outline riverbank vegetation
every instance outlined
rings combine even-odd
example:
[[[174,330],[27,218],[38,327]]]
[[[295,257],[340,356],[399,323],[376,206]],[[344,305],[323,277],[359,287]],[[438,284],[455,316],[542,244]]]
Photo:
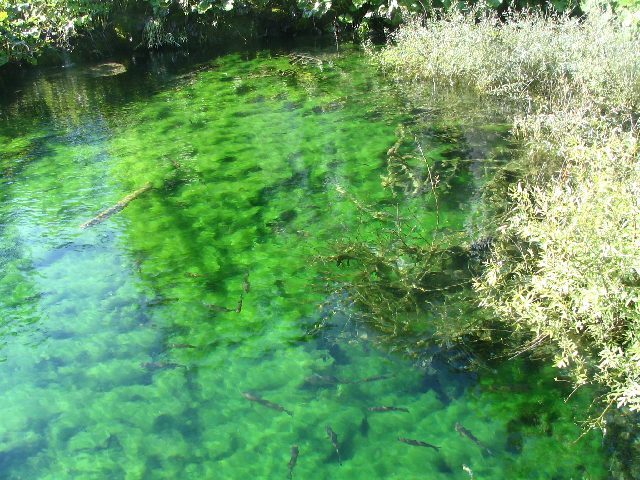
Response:
[[[465,13],[455,11],[436,19],[416,18],[401,27],[387,48],[373,54],[383,69],[401,83],[418,82],[430,89],[457,83],[477,90],[479,94],[519,105],[523,113],[513,118],[513,129],[525,146],[524,153],[503,169],[520,172],[512,178],[506,205],[497,200],[489,185],[484,193],[489,205],[502,205],[488,217],[482,233],[488,241],[489,253],[473,284],[482,304],[517,331],[527,334],[527,341],[514,348],[514,353],[533,352],[553,357],[557,366],[571,372],[576,389],[588,383],[604,387],[603,411],[613,406],[640,411],[640,238],[638,228],[640,213],[640,164],[638,156],[638,113],[640,105],[640,34],[631,12],[620,16],[596,7],[584,18],[537,14],[509,14],[504,20],[480,7]]]
[[[366,38],[372,35],[383,36],[388,29],[397,27],[409,13],[431,14],[438,8],[450,8],[454,3],[449,0],[435,0],[431,2],[408,0],[317,0],[108,0],[33,0],[29,2],[15,2],[11,0],[0,0],[0,65],[34,63],[43,60],[50,63],[59,63],[68,52],[73,51],[85,58],[96,58],[123,51],[210,45],[231,41],[246,43],[262,38],[289,37],[300,35],[331,35],[336,42],[353,37]],[[575,5],[572,1],[560,0],[554,2],[554,8],[561,10],[573,10]],[[517,0],[518,8],[547,5],[539,0]],[[493,8],[502,13],[511,2],[495,2]]]
[[[380,31],[385,27],[396,25],[400,19],[400,10],[397,1],[377,0],[369,3],[358,0],[334,3],[329,0],[314,2],[307,0],[264,1],[260,0],[226,1],[200,0],[112,0],[107,2],[91,0],[34,0],[30,2],[18,2],[0,0],[0,67],[8,63],[34,63],[45,57],[50,61],[61,54],[75,49],[84,55],[99,56],[115,51],[211,44],[231,39],[244,42],[268,36],[294,36],[301,33],[314,34],[332,32],[336,37],[347,31],[367,32],[370,28]],[[407,3],[406,8],[416,9],[418,5]]]

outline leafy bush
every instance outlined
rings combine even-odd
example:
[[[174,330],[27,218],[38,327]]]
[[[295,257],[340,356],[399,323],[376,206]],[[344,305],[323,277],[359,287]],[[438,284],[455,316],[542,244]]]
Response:
[[[85,27],[90,38],[93,31],[102,29],[112,41],[125,38],[135,46],[154,48],[165,46],[179,46],[193,40],[200,41],[213,38],[227,27],[237,27],[236,18],[243,19],[247,36],[259,36],[265,33],[260,24],[272,24],[283,30],[328,31],[338,32],[347,29],[358,29],[364,33],[375,24],[379,28],[397,25],[401,19],[401,4],[405,11],[422,9],[421,4],[410,0],[376,0],[369,2],[358,0],[344,0],[336,2],[329,0],[134,0],[33,0],[29,2],[16,2],[9,0],[0,0],[0,66],[10,62],[34,62],[46,48],[70,49],[70,41],[78,32],[78,27]]]
[[[636,134],[612,131],[609,136],[587,146],[583,144],[562,145],[565,166],[561,173],[547,183],[521,182],[512,192],[512,207],[501,225],[491,258],[482,277],[475,282],[484,304],[517,327],[529,331],[535,335],[526,349],[551,342],[558,347],[555,359],[556,366],[572,368],[577,385],[595,381],[608,387],[607,399],[619,406],[627,405],[633,410],[640,410],[640,236],[638,222],[640,215],[640,167]]]
[[[62,0],[36,0],[20,3],[9,0],[0,0],[0,66],[11,61],[23,61],[34,62],[42,49],[48,46],[66,47],[71,37],[75,32],[76,25],[83,20],[74,9],[74,5],[70,2]]]
[[[514,119],[514,131],[526,144],[525,154],[517,160],[525,172],[512,188],[503,216],[493,219],[499,226],[493,229],[492,254],[474,284],[483,304],[520,332],[528,332],[530,341],[515,351],[554,352],[556,366],[571,370],[577,387],[590,382],[606,387],[605,403],[640,411],[640,312],[638,307],[640,280],[640,238],[638,228],[640,213],[640,163],[636,125],[640,104],[640,31],[626,15],[619,17],[595,4],[586,19],[573,19],[567,16],[532,14],[509,14],[504,22],[481,6],[467,13],[452,12],[439,19],[414,19],[395,33],[394,44],[373,55],[384,69],[400,80],[468,85],[482,93],[520,104],[526,114]]]
[[[393,44],[375,56],[382,67],[396,75],[398,79],[461,84],[470,86],[484,93],[503,96],[524,102],[525,106],[534,101],[543,109],[566,101],[573,104],[586,99],[591,103],[600,103],[610,109],[636,109],[640,103],[640,84],[636,81],[640,67],[640,39],[636,30],[625,26],[615,17],[606,13],[581,20],[565,15],[545,15],[541,13],[510,13],[504,22],[489,10],[484,10],[481,6],[468,13],[455,10],[439,18],[414,18],[396,32],[392,38]]]
[[[184,46],[187,42],[205,43],[231,32],[244,39],[273,34],[314,33],[322,32],[334,34],[336,38],[347,32],[364,36],[397,27],[406,15],[412,13],[433,13],[434,7],[449,8],[459,4],[451,0],[436,0],[425,2],[417,0],[148,0],[34,0],[28,2],[0,1],[0,66],[8,62],[35,62],[39,55],[48,48],[69,49],[71,39],[82,31],[86,36],[80,44],[99,53],[119,44],[137,48],[151,48]],[[514,3],[520,7],[545,4],[539,0],[518,0]],[[556,8],[568,8],[573,5],[573,0],[555,0]],[[509,2],[494,2],[494,8],[500,9]]]

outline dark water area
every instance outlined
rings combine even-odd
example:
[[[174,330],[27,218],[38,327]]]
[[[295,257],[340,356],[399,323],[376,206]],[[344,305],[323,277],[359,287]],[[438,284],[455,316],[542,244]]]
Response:
[[[440,103],[416,105],[379,75],[355,47],[343,46],[340,53],[304,46],[289,57],[283,47],[220,55],[207,61],[176,55],[124,61],[127,72],[102,77],[83,66],[36,71],[0,103],[0,311],[0,479],[197,479],[288,478],[292,446],[299,446],[292,477],[303,479],[605,479],[608,462],[597,431],[583,436],[574,421],[584,418],[589,400],[554,383],[555,371],[521,359],[471,372],[450,361],[419,359],[387,344],[360,319],[361,314],[334,284],[328,290],[314,257],[327,254],[335,239],[372,239],[378,233],[361,208],[408,208],[421,212],[417,222],[427,229],[436,223],[433,199],[410,192],[392,194],[381,186],[389,149],[408,131],[432,164],[450,175],[440,198],[438,223],[449,231],[466,231],[476,215],[479,192],[509,141],[503,122],[481,123]],[[80,227],[107,209],[120,205],[85,229]]]

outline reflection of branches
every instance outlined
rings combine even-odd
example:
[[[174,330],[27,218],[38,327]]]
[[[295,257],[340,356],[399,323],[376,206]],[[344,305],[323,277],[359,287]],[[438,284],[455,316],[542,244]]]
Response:
[[[334,263],[336,267],[349,268],[349,272],[339,276],[333,272],[328,275],[339,280],[339,284],[346,286],[353,299],[367,311],[379,330],[394,335],[403,327],[400,317],[403,313],[424,311],[426,305],[440,299],[444,293],[466,288],[470,282],[470,276],[456,266],[459,257],[463,257],[465,253],[459,245],[462,237],[458,234],[452,233],[438,237],[429,232],[429,240],[426,231],[419,226],[420,222],[416,211],[409,214],[396,203],[394,214],[376,209],[362,202],[338,185],[337,190],[372,222],[380,224],[382,228],[373,240],[343,240],[335,242],[332,247],[333,254],[320,257],[319,261],[328,266]]]
[[[326,278],[340,291],[347,290],[351,298],[361,309],[363,316],[382,336],[383,341],[400,342],[407,351],[423,350],[434,344],[447,347],[465,345],[479,349],[493,335],[494,339],[507,333],[495,329],[495,323],[480,310],[471,286],[473,276],[471,271],[479,262],[478,247],[471,243],[467,233],[444,228],[441,210],[441,195],[448,193],[459,180],[461,160],[467,151],[458,148],[457,136],[447,131],[442,143],[424,144],[408,126],[399,126],[396,141],[387,152],[387,173],[382,178],[382,185],[396,200],[392,206],[368,203],[340,185],[335,187],[342,198],[353,204],[361,219],[358,226],[348,233],[349,237],[337,240],[331,246],[331,254],[318,257],[318,262],[326,267]],[[437,128],[426,137],[442,139]],[[489,356],[494,356],[495,344]]]
[[[431,189],[434,198],[435,204],[436,215],[437,229],[440,225],[440,219],[438,197],[436,190],[436,188],[439,182],[439,176],[433,176],[429,163],[425,156],[421,145],[416,137],[415,139],[417,148],[426,167],[428,172]]]

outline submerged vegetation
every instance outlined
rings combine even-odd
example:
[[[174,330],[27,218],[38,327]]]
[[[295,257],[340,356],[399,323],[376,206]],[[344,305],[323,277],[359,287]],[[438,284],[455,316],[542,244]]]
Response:
[[[483,95],[519,105],[524,114],[513,116],[513,130],[525,146],[521,155],[503,169],[512,172],[507,204],[501,205],[495,182],[484,190],[487,202],[494,210],[478,234],[490,239],[490,252],[473,282],[482,304],[517,331],[527,333],[527,341],[514,348],[516,353],[531,351],[554,356],[556,366],[570,370],[576,388],[588,383],[605,387],[604,410],[614,405],[640,411],[640,312],[637,299],[640,285],[640,239],[638,230],[640,181],[637,121],[640,103],[640,32],[633,21],[595,8],[583,19],[532,13],[507,15],[506,21],[479,7],[467,13],[456,11],[437,19],[416,18],[400,28],[387,48],[373,54],[381,66],[401,82],[419,81],[428,88],[444,88],[449,84],[467,85]]]
[[[222,56],[210,63],[174,69],[167,77],[133,69],[119,76],[93,78],[72,67],[57,75],[43,74],[18,101],[7,106],[8,120],[1,119],[0,286],[1,328],[0,396],[9,420],[0,424],[0,477],[12,479],[107,478],[284,478],[290,470],[295,478],[428,478],[438,480],[461,478],[464,464],[480,479],[606,479],[606,453],[596,431],[573,443],[580,433],[574,422],[575,411],[585,407],[585,392],[578,392],[568,404],[551,371],[524,359],[476,372],[452,369],[442,361],[391,353],[377,344],[377,333],[360,324],[355,307],[331,317],[332,307],[346,299],[309,288],[320,276],[308,257],[358,224],[364,238],[373,237],[377,224],[368,221],[369,214],[395,202],[392,193],[380,189],[380,175],[387,177],[386,152],[402,138],[394,158],[410,155],[416,133],[426,158],[437,159],[444,194],[439,197],[439,224],[453,228],[464,220],[474,187],[466,152],[477,146],[467,129],[434,111],[421,116],[382,81],[363,55],[344,46],[340,53],[306,50],[290,56],[266,51]],[[432,198],[416,193],[406,207],[426,210]],[[485,121],[475,138],[482,142],[499,128]],[[323,60],[323,67],[299,62],[301,53]],[[308,336],[302,328],[332,323]],[[357,206],[335,187],[365,201]],[[149,183],[153,186],[133,200],[131,194]],[[79,226],[93,218],[103,220],[84,230]],[[489,456],[462,428],[494,454]],[[396,201],[405,193],[396,187]]]
[[[216,371],[203,376],[189,366],[212,333],[231,332],[237,337],[267,331],[276,345],[297,340],[291,332],[279,337],[283,322],[308,328],[305,340],[327,351],[310,358],[300,345],[291,366],[309,362],[311,376],[298,376],[289,396],[320,390],[335,403],[321,411],[332,411],[345,390],[358,399],[358,384],[395,378],[382,370],[341,377],[349,361],[336,340],[344,334],[353,348],[368,353],[367,341],[386,343],[414,361],[422,378],[408,390],[412,408],[369,401],[366,412],[411,414],[426,425],[434,420],[425,412],[424,393],[449,414],[439,429],[446,443],[454,431],[488,457],[494,454],[484,441],[492,428],[488,420],[466,428],[469,413],[458,399],[470,392],[468,385],[442,387],[434,366],[442,359],[461,368],[495,373],[512,367],[521,382],[529,381],[527,367],[504,365],[501,359],[522,355],[552,360],[564,380],[569,373],[573,391],[556,390],[599,406],[589,425],[624,429],[607,413],[617,409],[634,422],[640,409],[640,149],[638,142],[640,106],[640,34],[638,8],[628,1],[607,6],[557,1],[552,12],[520,10],[539,2],[496,2],[474,6],[389,0],[333,2],[329,0],[234,1],[158,0],[133,1],[43,0],[21,3],[0,0],[0,65],[36,62],[48,52],[66,52],[85,42],[96,56],[104,53],[101,43],[133,50],[210,43],[227,33],[242,38],[329,32],[337,47],[346,31],[363,37],[402,24],[384,49],[368,48],[371,57],[399,86],[375,93],[373,80],[357,68],[347,71],[340,56],[302,52],[254,59],[231,57],[175,79],[174,91],[158,95],[133,114],[136,127],[111,119],[120,136],[109,141],[110,172],[129,193],[80,226],[87,236],[130,218],[146,218],[144,203],[162,212],[154,222],[140,221],[128,234],[137,246],[134,269],[153,292],[142,309],[171,310],[171,323],[182,327],[168,348],[181,350],[179,364],[165,351],[139,363],[147,378],[182,374],[194,385],[194,404],[209,402]],[[243,376],[266,364],[255,348],[246,346],[242,379],[245,401],[294,417],[280,402],[276,387],[292,381],[284,368],[272,385],[256,373],[249,383]],[[497,456],[521,455],[524,424],[551,437],[555,412],[528,414],[513,406]],[[499,116],[471,129],[459,119],[465,105],[461,93],[467,89],[490,105],[503,104]],[[348,418],[324,430],[339,463],[354,456]],[[525,402],[512,385],[498,385],[484,377],[477,381],[485,399],[504,391],[512,403]],[[306,291],[319,275],[333,291],[327,297]],[[399,436],[398,442],[439,451],[442,445]],[[185,236],[173,242],[160,242],[169,223]],[[447,476],[450,462],[471,469],[458,454],[438,467]],[[398,108],[400,103],[426,97],[428,107]],[[291,478],[298,461],[298,445],[292,445],[288,469]],[[11,150],[12,139],[4,148],[8,166],[23,149]],[[627,442],[625,455],[637,458],[640,442]],[[639,465],[625,466],[622,478],[637,478]],[[216,321],[227,314],[244,320],[239,325]],[[376,327],[374,332],[358,329],[364,316]],[[306,270],[308,256],[320,252],[315,268]],[[324,201],[333,209],[324,217],[315,211]],[[370,425],[365,412],[359,431],[366,437]],[[294,266],[281,266],[283,252],[294,258]],[[308,252],[302,239],[313,237],[313,252]],[[471,137],[485,139],[479,154]],[[227,384],[215,393],[224,398],[232,387]],[[251,389],[260,384],[268,400]],[[320,315],[309,313],[323,299]],[[173,430],[168,419],[157,428]],[[196,328],[187,317],[203,320]],[[187,257],[194,264],[180,271]],[[375,94],[386,100],[372,105]],[[117,310],[127,321],[135,316]],[[184,438],[204,436],[190,431]]]

